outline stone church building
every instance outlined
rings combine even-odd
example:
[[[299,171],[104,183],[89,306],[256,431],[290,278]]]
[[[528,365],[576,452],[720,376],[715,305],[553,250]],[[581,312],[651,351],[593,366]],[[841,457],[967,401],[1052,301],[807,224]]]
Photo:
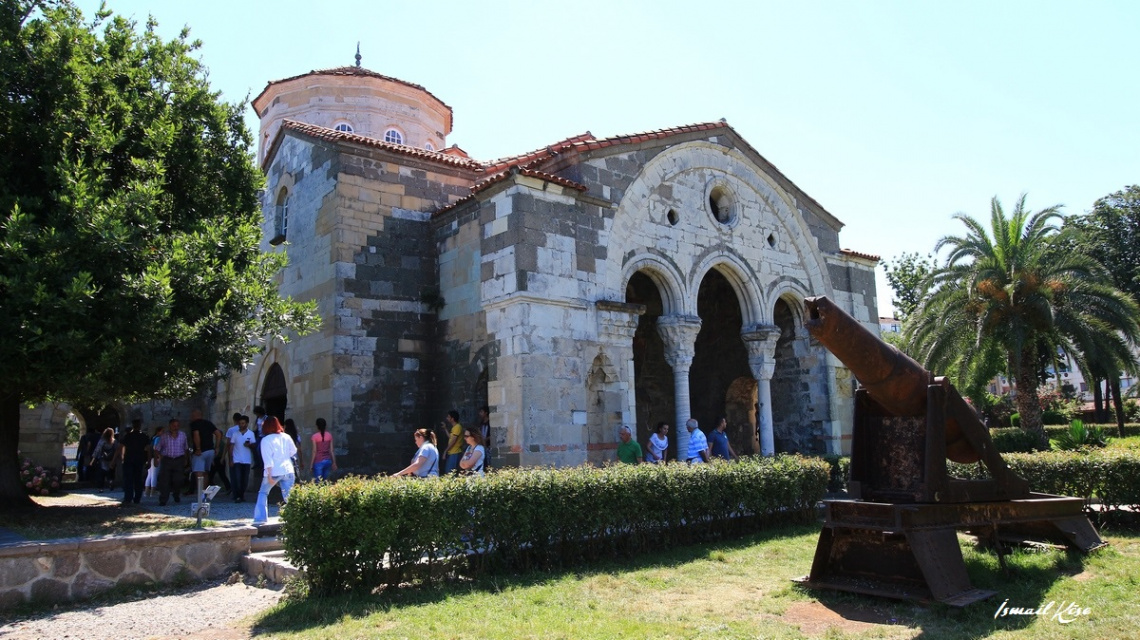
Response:
[[[287,253],[289,265],[280,275],[281,294],[316,302],[323,322],[317,332],[269,347],[252,366],[220,382],[206,409],[220,426],[257,404],[296,421],[306,437],[318,416],[327,419],[337,440],[339,466],[358,472],[392,471],[406,465],[414,449],[411,430],[438,426],[448,409],[458,409],[467,425],[483,403],[491,408],[492,440],[488,452],[492,465],[573,465],[613,460],[621,424],[632,426],[642,446],[659,420],[670,424],[671,458],[687,443],[684,421],[695,416],[706,431],[723,414],[736,452],[847,452],[855,381],[844,367],[806,334],[801,317],[803,298],[825,294],[877,333],[875,257],[840,248],[841,222],[772,165],[723,120],[600,139],[587,132],[517,156],[480,161],[446,142],[452,128],[453,110],[426,88],[356,66],[316,71],[272,82],[251,102],[260,119],[258,159],[267,176],[263,250]],[[143,412],[157,420],[163,412],[154,407]]]

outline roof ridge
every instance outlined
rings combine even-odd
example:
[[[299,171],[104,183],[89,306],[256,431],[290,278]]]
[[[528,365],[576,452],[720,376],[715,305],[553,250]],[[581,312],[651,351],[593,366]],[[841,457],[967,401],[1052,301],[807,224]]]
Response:
[[[407,145],[390,143],[379,139],[290,119],[282,119],[281,132],[287,129],[297,131],[321,139],[333,142],[349,142],[387,150],[406,155],[473,170],[480,170],[483,166],[476,161],[464,157],[437,151],[431,151]],[[273,142],[281,135],[280,130]]]

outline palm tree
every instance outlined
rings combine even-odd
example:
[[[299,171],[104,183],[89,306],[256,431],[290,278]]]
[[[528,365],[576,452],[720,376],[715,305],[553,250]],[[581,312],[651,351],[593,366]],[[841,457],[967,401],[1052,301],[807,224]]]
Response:
[[[1036,433],[1043,446],[1046,442],[1042,422],[1042,412],[1037,400],[1039,345],[1055,345],[1075,355],[1088,350],[1124,363],[1130,358],[1128,344],[1140,340],[1139,309],[1131,297],[1113,287],[1104,267],[1079,250],[1054,223],[1062,219],[1058,205],[1031,214],[1026,210],[1024,193],[1008,218],[998,198],[992,198],[989,230],[968,214],[960,213],[953,216],[967,227],[966,235],[942,237],[935,246],[936,253],[949,248],[945,263],[929,276],[930,295],[920,304],[904,331],[911,353],[933,371],[957,369],[960,381],[979,376],[983,357],[997,349],[1004,354],[1007,367],[1017,386],[1016,400],[1022,427]]]

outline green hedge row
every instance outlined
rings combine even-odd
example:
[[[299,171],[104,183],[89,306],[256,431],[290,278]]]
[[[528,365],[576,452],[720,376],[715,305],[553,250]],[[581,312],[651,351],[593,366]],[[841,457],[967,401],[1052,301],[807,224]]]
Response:
[[[1013,471],[1028,481],[1033,491],[1078,497],[1090,502],[1096,498],[1109,510],[1123,507],[1140,508],[1140,455],[1126,451],[1103,449],[1087,453],[1060,451],[1003,454],[1003,458]],[[985,469],[976,464],[966,465],[948,462],[948,471],[954,476],[972,479],[988,477]]]
[[[771,522],[812,518],[815,505],[824,496],[829,476],[829,463],[817,458],[780,456],[773,458],[746,457],[736,462],[701,465],[626,465],[561,469],[505,469],[481,478],[410,479],[349,477],[334,484],[305,484],[296,486],[282,512],[282,534],[288,558],[304,570],[311,592],[324,593],[399,584],[414,575],[431,579],[457,571],[467,575],[572,566],[584,561],[635,554],[712,537],[739,535],[756,530]]]

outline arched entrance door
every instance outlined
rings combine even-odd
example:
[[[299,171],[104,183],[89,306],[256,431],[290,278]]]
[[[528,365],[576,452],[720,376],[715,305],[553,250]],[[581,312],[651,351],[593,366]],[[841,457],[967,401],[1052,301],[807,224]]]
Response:
[[[276,416],[280,421],[284,421],[287,407],[287,388],[285,375],[279,364],[273,363],[266,374],[261,393],[261,405],[265,410],[267,415]]]
[[[664,304],[660,290],[650,277],[639,271],[631,277],[626,288],[626,302],[645,305],[647,311],[639,317],[633,340],[633,352],[637,425],[635,437],[640,443],[646,443],[653,428],[661,421],[671,424],[675,432],[678,427],[673,425],[675,413],[675,389],[672,369],[666,361],[664,343],[657,329],[658,318],[663,314]],[[671,433],[669,458],[675,458],[675,439]],[[616,434],[606,435],[612,439]]]
[[[743,320],[740,304],[735,291],[727,279],[716,270],[711,270],[703,277],[698,293],[697,310],[701,320],[701,328],[695,343],[695,354],[690,372],[690,399],[692,414],[706,433],[713,428],[720,417],[727,417],[729,438],[734,450],[741,455],[752,451],[749,423],[744,419],[752,395],[751,386],[735,388],[733,394],[728,393],[738,379],[752,380],[753,375],[748,364],[748,353],[741,336]],[[743,398],[730,407],[727,400],[730,396]]]

